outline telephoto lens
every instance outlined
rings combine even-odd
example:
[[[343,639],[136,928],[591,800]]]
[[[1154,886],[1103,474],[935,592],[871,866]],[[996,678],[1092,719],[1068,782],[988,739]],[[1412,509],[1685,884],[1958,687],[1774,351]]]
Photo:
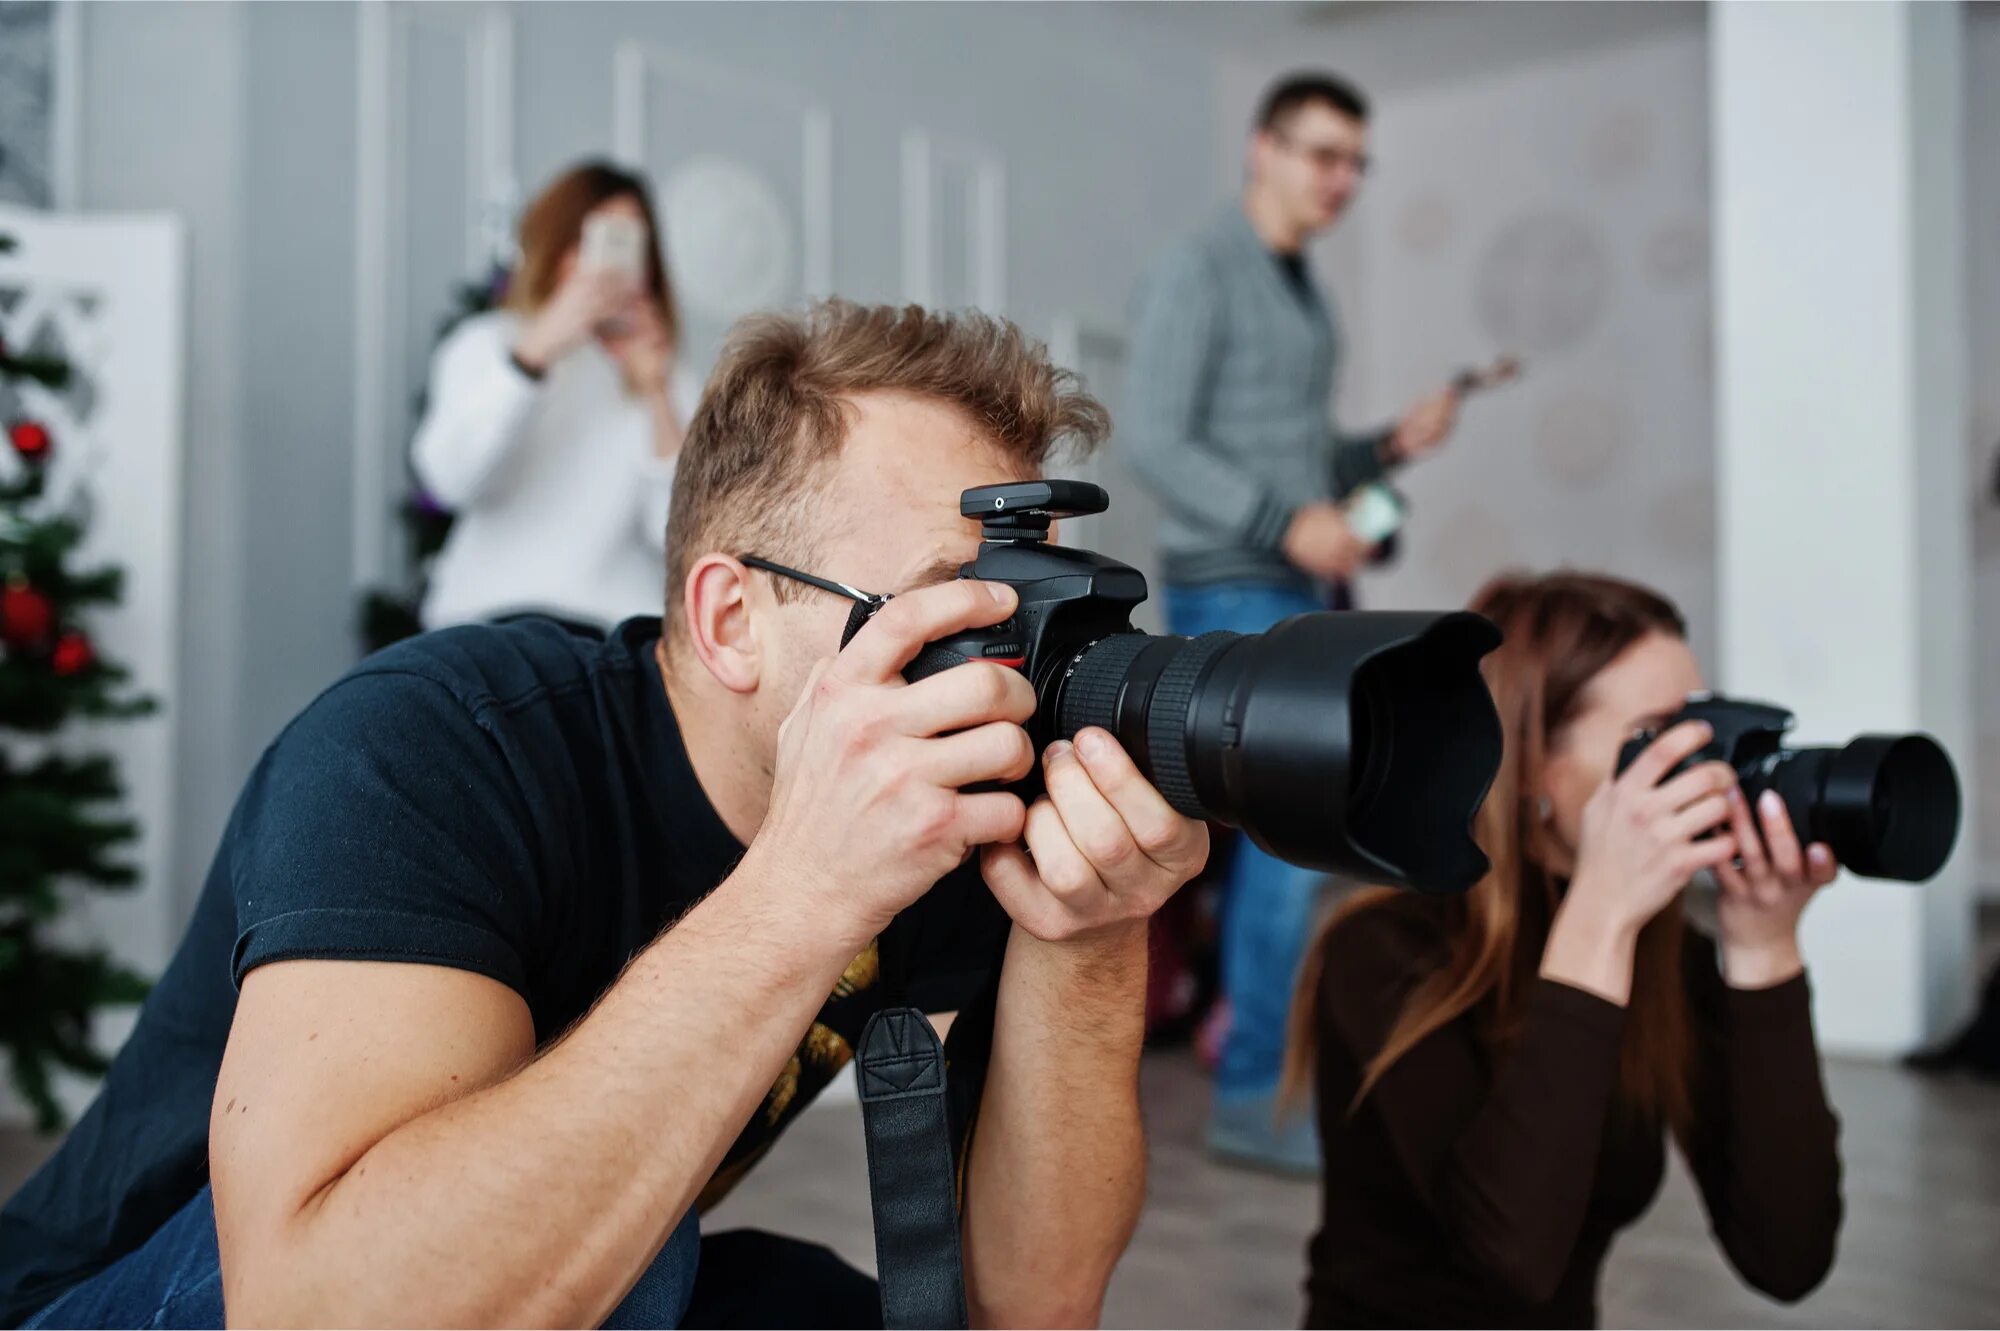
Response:
[[[1703,761],[1722,760],[1735,768],[1745,797],[1754,802],[1767,788],[1779,793],[1802,843],[1825,842],[1844,867],[1861,876],[1909,881],[1928,880],[1944,866],[1955,844],[1961,817],[1961,791],[1951,759],[1935,739],[1920,733],[1862,735],[1842,747],[1785,748],[1780,741],[1793,724],[1793,714],[1780,706],[1712,694],[1693,695],[1679,714],[1626,743],[1618,765],[1621,772],[1660,733],[1686,720],[1706,720],[1715,731],[1710,743],[1675,768],[1676,772]]]
[[[903,672],[912,681],[978,661],[1023,671],[1037,691],[1038,709],[1027,728],[1038,748],[1094,725],[1110,731],[1172,805],[1183,813],[1240,828],[1264,850],[1293,864],[1381,884],[1443,894],[1468,890],[1489,868],[1471,827],[1501,760],[1501,725],[1478,664],[1501,640],[1492,623],[1472,612],[1418,613],[1311,612],[1290,617],[1263,634],[1209,633],[1197,638],[1149,635],[1133,629],[1129,615],[1148,593],[1140,571],[1104,555],[1049,542],[1054,519],[1105,511],[1109,498],[1092,483],[1052,479],[979,486],[962,492],[959,511],[983,524],[979,554],[959,576],[1006,583],[1018,592],[1017,611],[1001,624],[966,630],[926,645]],[[855,594],[844,638],[848,642],[887,599]],[[1009,787],[1027,799],[1040,792],[1038,771]]]
[[[1128,633],[1107,636],[1076,655],[1059,684],[1055,731],[1065,738],[1092,724],[1112,731],[1177,810],[1241,828],[1259,847],[1288,862],[1377,882],[1441,892],[1464,891],[1487,872],[1488,860],[1471,836],[1471,824],[1501,760],[1501,727],[1477,663],[1501,638],[1491,623],[1474,613],[1317,613],[1295,615],[1262,634],[1209,633],[1193,639]]]

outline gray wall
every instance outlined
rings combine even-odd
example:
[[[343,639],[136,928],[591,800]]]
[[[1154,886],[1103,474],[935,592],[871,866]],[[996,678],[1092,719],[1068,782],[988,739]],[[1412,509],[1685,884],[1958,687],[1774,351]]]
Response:
[[[178,874],[164,889],[190,905],[236,791],[258,753],[285,721],[353,660],[353,512],[358,7],[325,3],[275,5],[106,3],[83,7],[81,208],[171,210],[186,218],[192,242],[182,697],[172,700],[180,743]],[[1145,253],[1211,205],[1209,54],[1178,27],[1141,12],[1099,7],[523,4],[506,9],[513,26],[513,169],[527,193],[567,161],[611,149],[613,49],[629,37],[795,88],[825,104],[833,119],[833,283],[840,293],[868,300],[901,296],[900,139],[909,127],[978,143],[1006,162],[1007,313],[1042,337],[1061,313],[1115,322]],[[412,245],[406,282],[416,327],[443,312],[465,266],[434,245]],[[418,163],[459,150],[426,142],[434,123],[392,125]],[[421,211],[452,202],[456,181],[413,180],[410,203]],[[432,112],[443,99],[435,88],[410,104]]]
[[[188,905],[244,768],[242,699],[259,660],[245,643],[245,594],[251,562],[245,540],[249,494],[244,433],[244,144],[246,131],[245,10],[233,5],[118,4],[82,6],[83,76],[80,206],[90,210],[171,210],[184,218],[190,243],[186,457],[180,697],[168,699],[178,747],[176,882],[143,888],[177,895]]]

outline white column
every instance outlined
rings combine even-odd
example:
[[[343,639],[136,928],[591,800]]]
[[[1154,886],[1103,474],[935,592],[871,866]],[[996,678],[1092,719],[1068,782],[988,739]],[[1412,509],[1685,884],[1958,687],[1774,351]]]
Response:
[[[1798,742],[1840,743],[1859,731],[1926,730],[1945,743],[1964,782],[1972,778],[1970,540],[1964,457],[1966,397],[1962,238],[1962,15],[1958,3],[1731,3],[1710,8],[1717,342],[1717,455],[1721,688],[1785,704],[1799,715]],[[1823,1045],[1848,1052],[1891,1054],[1933,1037],[1965,1012],[1973,953],[1970,885],[1976,836],[1965,827],[1952,863],[1925,886],[1842,878],[1809,910],[1804,937]]]

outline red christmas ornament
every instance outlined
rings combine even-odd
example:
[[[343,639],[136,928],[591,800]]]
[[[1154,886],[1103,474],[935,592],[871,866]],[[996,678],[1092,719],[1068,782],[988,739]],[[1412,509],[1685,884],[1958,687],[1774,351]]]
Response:
[[[13,647],[31,647],[46,642],[54,627],[54,608],[48,597],[24,581],[9,584],[0,594],[0,640]]]
[[[9,431],[10,441],[19,455],[31,461],[39,461],[46,457],[52,445],[50,433],[43,424],[30,420],[21,420],[11,424]]]
[[[82,632],[73,631],[63,634],[57,641],[53,651],[51,664],[55,674],[62,676],[73,676],[89,668],[96,660],[94,646],[89,638]]]

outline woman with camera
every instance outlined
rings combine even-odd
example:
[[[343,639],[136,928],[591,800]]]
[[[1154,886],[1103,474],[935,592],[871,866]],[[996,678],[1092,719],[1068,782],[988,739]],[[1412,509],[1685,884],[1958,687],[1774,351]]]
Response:
[[[1709,738],[1704,722],[1669,727],[1621,774],[1614,771],[1624,740],[1673,716],[1702,681],[1677,610],[1657,594],[1611,578],[1565,573],[1494,581],[1473,602],[1506,636],[1484,665],[1504,730],[1505,756],[1475,827],[1492,871],[1462,898],[1367,891],[1337,910],[1309,953],[1295,1008],[1288,1084],[1314,1083],[1325,1168],[1322,1227],[1311,1243],[1307,1325],[1594,1325],[1599,1274],[1612,1238],[1646,1211],[1661,1182],[1668,1136],[1683,1150],[1727,1259],[1749,1284],[1782,1301],[1804,1297],[1829,1271],[1842,1212],[1836,1121],[1825,1100],[1797,934],[1802,909],[1837,870],[1827,846],[1800,846],[1781,801],[1748,805],[1726,763],[1676,768]],[[1712,937],[1683,917],[1683,887],[1704,872],[1718,883]]]
[[[427,628],[534,611],[601,628],[633,615],[658,612],[664,600],[662,551],[675,459],[700,387],[677,364],[678,320],[644,179],[605,164],[585,162],[556,177],[526,209],[519,230],[520,260],[510,279],[504,308],[467,319],[435,353],[426,413],[412,447],[417,475],[431,496],[457,516],[446,544],[431,570],[421,615]]]

